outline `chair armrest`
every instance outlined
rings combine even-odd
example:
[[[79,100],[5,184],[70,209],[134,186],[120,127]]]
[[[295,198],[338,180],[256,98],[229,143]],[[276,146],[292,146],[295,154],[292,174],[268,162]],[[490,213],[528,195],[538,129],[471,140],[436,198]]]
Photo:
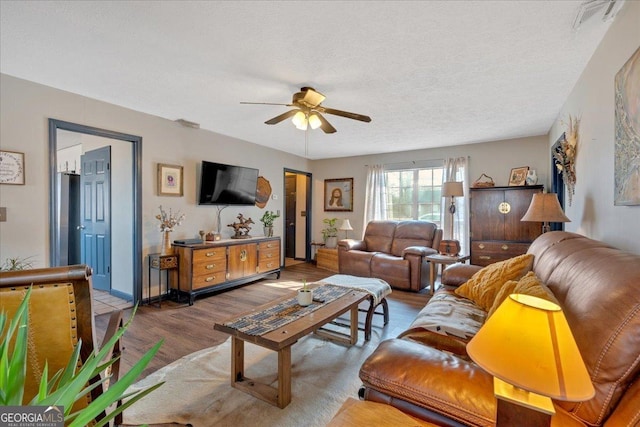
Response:
[[[475,364],[421,344],[401,339],[391,339],[382,342],[370,357],[365,361],[360,370],[360,377],[365,387],[443,415],[451,419],[470,425],[495,425],[496,401],[493,391],[493,377]]]
[[[339,249],[342,250],[346,251],[353,250],[361,250],[366,251],[366,245],[364,241],[362,240],[347,239],[343,239],[338,242]]]
[[[482,266],[464,264],[458,263],[449,266],[443,271],[441,281],[442,285],[453,286],[460,286],[472,277],[475,273],[483,268]]]
[[[417,255],[422,257],[433,254],[435,254],[438,252],[434,249],[429,247],[419,246],[409,246],[403,250],[403,258],[407,255]]]

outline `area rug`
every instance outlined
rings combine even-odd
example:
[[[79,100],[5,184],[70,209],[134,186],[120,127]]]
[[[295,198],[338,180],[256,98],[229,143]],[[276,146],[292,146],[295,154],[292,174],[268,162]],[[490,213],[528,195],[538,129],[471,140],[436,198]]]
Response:
[[[313,335],[302,339],[292,347],[292,401],[285,409],[279,409],[230,386],[230,370],[231,344],[229,340],[218,346],[202,350],[187,356],[159,370],[132,386],[130,390],[143,388],[164,380],[164,385],[126,410],[124,414],[124,423],[130,425],[175,423],[197,427],[220,426],[276,426],[280,427],[325,426],[348,397],[357,397],[357,392],[361,384],[358,374],[361,365],[377,346],[380,340],[380,331],[373,329],[371,341],[365,342],[361,333],[358,343],[353,346],[343,346]],[[246,342],[245,347],[245,375],[249,378],[277,386],[277,353]]]

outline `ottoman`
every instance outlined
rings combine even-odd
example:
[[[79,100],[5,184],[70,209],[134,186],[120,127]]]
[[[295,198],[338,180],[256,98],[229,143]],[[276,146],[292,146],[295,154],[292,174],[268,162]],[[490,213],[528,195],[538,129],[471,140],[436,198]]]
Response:
[[[388,304],[385,297],[392,292],[391,286],[385,280],[374,278],[353,276],[349,275],[337,274],[321,280],[322,284],[323,283],[352,288],[369,293],[369,308],[366,310],[358,310],[367,313],[364,330],[366,341],[370,340],[371,336],[373,314],[384,315],[384,326],[388,323],[389,318],[388,309]],[[382,313],[376,312],[376,308],[382,304]]]

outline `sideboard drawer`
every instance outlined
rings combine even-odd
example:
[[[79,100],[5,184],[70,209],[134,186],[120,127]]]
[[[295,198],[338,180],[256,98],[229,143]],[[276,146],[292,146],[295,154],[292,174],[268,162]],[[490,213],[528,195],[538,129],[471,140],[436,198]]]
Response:
[[[212,248],[200,249],[194,251],[193,256],[193,260],[194,264],[201,262],[206,262],[216,260],[226,259],[226,247],[213,247]]]
[[[194,276],[192,280],[192,285],[193,289],[206,288],[218,284],[223,283],[226,279],[226,271],[221,271],[219,272],[213,272],[209,274],[204,275]]]
[[[472,251],[471,264],[484,266],[501,261],[526,253],[531,243],[514,243],[510,241],[471,241]]]

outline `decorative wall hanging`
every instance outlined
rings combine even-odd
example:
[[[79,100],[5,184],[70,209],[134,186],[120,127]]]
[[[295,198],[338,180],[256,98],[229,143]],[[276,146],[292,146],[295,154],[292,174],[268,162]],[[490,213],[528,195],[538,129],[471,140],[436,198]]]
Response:
[[[575,193],[576,176],[575,163],[579,138],[579,128],[580,118],[569,116],[569,122],[566,123],[567,129],[566,131],[557,142],[558,148],[553,154],[556,167],[562,173],[564,182],[567,188],[569,206],[572,202],[572,197]]]
[[[25,184],[24,169],[24,153],[8,151],[0,151],[0,184],[6,184],[23,185]]]
[[[353,178],[342,178],[338,179],[325,179],[324,184],[324,211],[353,211]]]
[[[614,205],[640,205],[640,47],[616,74],[615,81],[615,125],[614,170],[615,182]]]
[[[158,164],[157,175],[157,179],[158,195],[163,196],[183,196],[183,167],[178,165]]]
[[[265,177],[259,176],[257,182],[256,200],[255,205],[260,208],[263,209],[266,205],[272,193],[272,189],[270,183]]]

